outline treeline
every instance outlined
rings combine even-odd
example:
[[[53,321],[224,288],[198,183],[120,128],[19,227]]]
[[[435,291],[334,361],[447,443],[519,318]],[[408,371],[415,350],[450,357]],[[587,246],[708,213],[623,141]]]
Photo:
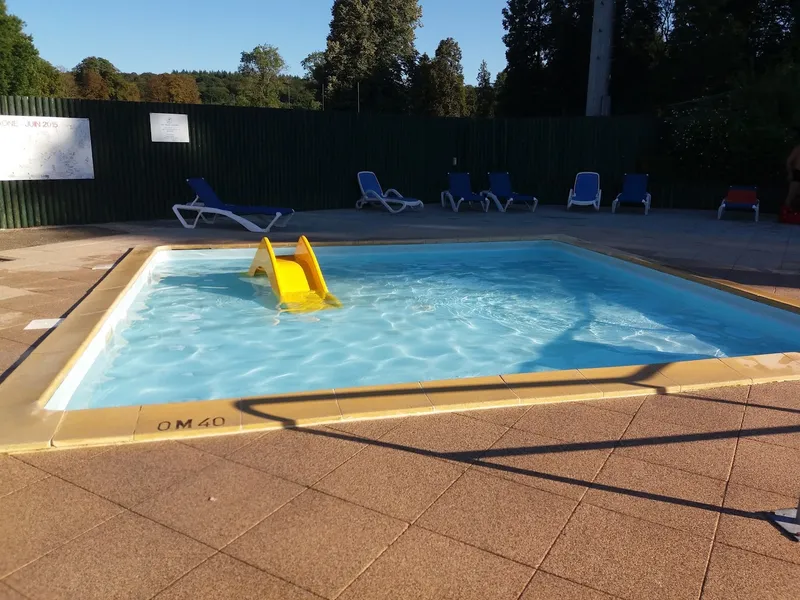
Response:
[[[458,42],[451,38],[441,40],[433,56],[417,52],[414,33],[423,21],[419,0],[334,0],[328,40],[302,62],[303,76],[287,76],[286,65],[277,48],[267,44],[242,52],[236,72],[121,73],[107,60],[90,56],[73,69],[60,71],[39,57],[31,38],[23,33],[21,21],[7,13],[4,0],[0,0],[0,94],[42,95],[114,100],[177,102],[392,113],[453,117],[526,117],[584,114],[593,16],[593,0],[508,0],[502,11],[507,67],[493,76],[483,63],[472,84],[465,81]],[[800,0],[616,0],[610,92],[612,114],[655,114],[665,119],[663,160],[684,173],[755,171],[774,174],[781,155],[800,129]]]
[[[465,83],[459,43],[451,37],[440,42],[433,56],[417,52],[414,32],[423,22],[418,0],[334,0],[326,49],[311,53],[303,62],[304,76],[289,76],[278,48],[267,44],[242,53],[237,72],[122,73],[107,60],[90,56],[72,69],[59,72],[40,57],[18,18],[7,14],[4,0],[0,2],[0,94],[60,95],[94,99],[198,103],[315,109],[360,110],[445,116],[531,116],[580,115],[584,112],[594,0],[509,0],[502,10],[507,67],[493,79],[484,61],[472,84]],[[652,113],[674,104],[725,94],[784,68],[793,68],[800,49],[800,2],[789,0],[616,0],[613,60],[610,87],[614,114]]]

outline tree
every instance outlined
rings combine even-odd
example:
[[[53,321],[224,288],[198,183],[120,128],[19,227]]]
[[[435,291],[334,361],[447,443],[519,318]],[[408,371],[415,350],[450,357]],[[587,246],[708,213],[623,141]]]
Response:
[[[548,49],[546,41],[550,20],[547,0],[508,0],[508,4],[502,11],[504,28],[507,33],[502,37],[506,47],[507,68],[505,69],[504,84],[498,95],[499,108],[505,116],[528,116],[546,112],[545,62]]]
[[[408,108],[408,80],[412,70],[416,53],[414,47],[415,30],[422,18],[418,0],[333,0],[332,17],[325,55],[326,96],[334,108],[353,110],[356,106],[359,86],[362,110],[378,110],[388,112],[402,112]]]
[[[661,32],[664,0],[617,0],[614,29],[613,58],[609,92],[612,98],[612,110],[617,113],[647,112],[661,99],[666,90],[662,89],[658,71],[665,57],[665,42]]]
[[[785,157],[791,147],[797,143],[796,132],[800,126],[800,107],[796,101],[800,91],[800,68],[790,59],[763,74],[743,78],[729,93],[673,107],[667,111],[664,130],[665,148],[673,166],[672,171],[685,178],[726,181],[739,180],[744,172],[748,182],[763,185],[783,180]]]
[[[241,88],[242,76],[237,72],[217,71],[213,72],[205,71],[182,71],[177,73],[195,78],[199,91],[202,104],[234,105]]]
[[[304,77],[309,80],[320,84],[324,83],[325,69],[325,51],[314,51],[301,61],[301,65],[305,72]]]
[[[195,78],[188,75],[176,74],[161,74],[148,77],[145,89],[145,100],[152,102],[181,103],[190,104],[199,104],[201,100],[197,83]]]
[[[60,97],[71,98],[79,98],[81,97],[79,88],[75,79],[74,73],[62,67],[58,67],[60,83],[59,87]]]
[[[304,78],[306,85],[305,87],[311,89],[313,93],[313,98],[315,103],[314,108],[317,109],[317,104],[321,107],[326,74],[325,51],[315,51],[308,55],[301,63],[305,73]]]
[[[464,112],[462,116],[467,117],[477,117],[478,91],[475,86],[468,84],[464,86],[465,100],[465,105]]]
[[[546,30],[545,69],[545,80],[546,100],[543,104],[545,114],[580,115],[585,114],[594,2],[590,0],[562,0],[549,3],[549,23]]]
[[[504,97],[506,86],[507,69],[504,69],[496,75],[494,84],[495,102],[495,114],[505,116],[502,112],[503,104],[501,100]]]
[[[452,38],[447,38],[439,43],[431,65],[432,101],[432,113],[438,116],[451,117],[465,116],[466,111],[466,102],[464,84],[463,69],[461,63],[462,54],[458,43]]]
[[[73,72],[82,98],[100,100],[141,101],[141,97],[138,87],[134,84],[126,80],[122,73],[109,61],[103,58],[93,57],[87,57],[76,66]]]
[[[475,104],[475,116],[480,117],[491,117],[494,115],[495,93],[491,80],[491,74],[488,69],[487,61],[483,60],[478,71]]]
[[[280,98],[281,106],[285,108],[312,110],[319,110],[321,107],[321,103],[317,98],[319,93],[314,82],[304,77],[290,76],[285,76],[281,78]]]
[[[238,71],[243,77],[243,89],[239,99],[240,104],[251,106],[278,108],[281,106],[280,99],[280,77],[285,69],[285,62],[275,46],[265,44],[255,47],[251,52],[242,52],[240,64]]]
[[[57,95],[60,90],[60,80],[57,70],[49,63],[40,57],[33,43],[33,38],[23,32],[24,22],[17,17],[8,13],[5,0],[0,0],[0,95],[17,95],[50,96]]]
[[[430,57],[427,53],[423,53],[415,63],[410,74],[410,105],[412,113],[420,115],[434,116],[434,96],[435,94],[432,73],[432,61]]]

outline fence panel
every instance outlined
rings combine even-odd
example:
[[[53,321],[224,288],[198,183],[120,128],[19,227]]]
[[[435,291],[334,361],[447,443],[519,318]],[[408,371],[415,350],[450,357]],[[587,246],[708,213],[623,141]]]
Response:
[[[600,172],[606,206],[619,189],[623,172],[636,170],[642,156],[653,154],[657,141],[657,121],[646,117],[518,119],[452,119],[390,115],[171,104],[110,102],[46,98],[0,97],[0,115],[78,117],[90,119],[95,180],[0,181],[0,228],[159,219],[171,216],[170,206],[193,198],[185,178],[204,176],[227,203],[287,206],[300,210],[348,208],[354,205],[358,192],[355,175],[358,170],[375,170],[383,184],[429,203],[437,203],[449,170],[471,171],[475,190],[486,188],[487,171],[508,169],[518,190],[536,194],[543,203],[562,204],[577,170],[592,170]],[[656,177],[654,181],[654,206],[711,208],[725,189],[711,197],[707,186],[676,185]],[[151,143],[149,114],[153,112],[188,114],[191,143]]]

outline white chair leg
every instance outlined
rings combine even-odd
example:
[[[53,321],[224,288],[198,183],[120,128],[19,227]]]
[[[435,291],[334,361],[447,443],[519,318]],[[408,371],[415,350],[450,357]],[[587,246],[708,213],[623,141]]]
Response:
[[[616,198],[612,203],[612,214],[615,214],[618,204],[619,201]]]
[[[755,214],[755,222],[758,222],[759,220],[759,206],[755,206],[754,208]]]
[[[720,220],[723,214],[725,207],[725,203],[721,204],[718,210],[718,220]]]
[[[499,212],[506,212],[507,207],[508,205],[508,201],[505,206],[501,203],[496,195],[492,193],[488,193],[484,196],[487,198],[487,203],[490,199],[494,203]]]

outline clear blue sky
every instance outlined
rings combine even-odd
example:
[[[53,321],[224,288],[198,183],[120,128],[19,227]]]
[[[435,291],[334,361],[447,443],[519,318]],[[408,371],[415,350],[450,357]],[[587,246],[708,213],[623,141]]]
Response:
[[[330,21],[331,0],[8,0],[9,11],[26,21],[26,32],[31,35],[42,56],[55,65],[71,68],[88,56],[103,56],[125,72],[165,72],[182,69],[235,70],[241,53],[263,43],[277,45],[292,74],[302,74],[301,60],[311,52],[324,49]],[[474,83],[481,60],[486,59],[493,77],[506,65],[501,11],[507,0],[421,0],[424,26],[417,30],[417,49],[432,55],[440,39],[453,36],[462,47],[466,83]]]

